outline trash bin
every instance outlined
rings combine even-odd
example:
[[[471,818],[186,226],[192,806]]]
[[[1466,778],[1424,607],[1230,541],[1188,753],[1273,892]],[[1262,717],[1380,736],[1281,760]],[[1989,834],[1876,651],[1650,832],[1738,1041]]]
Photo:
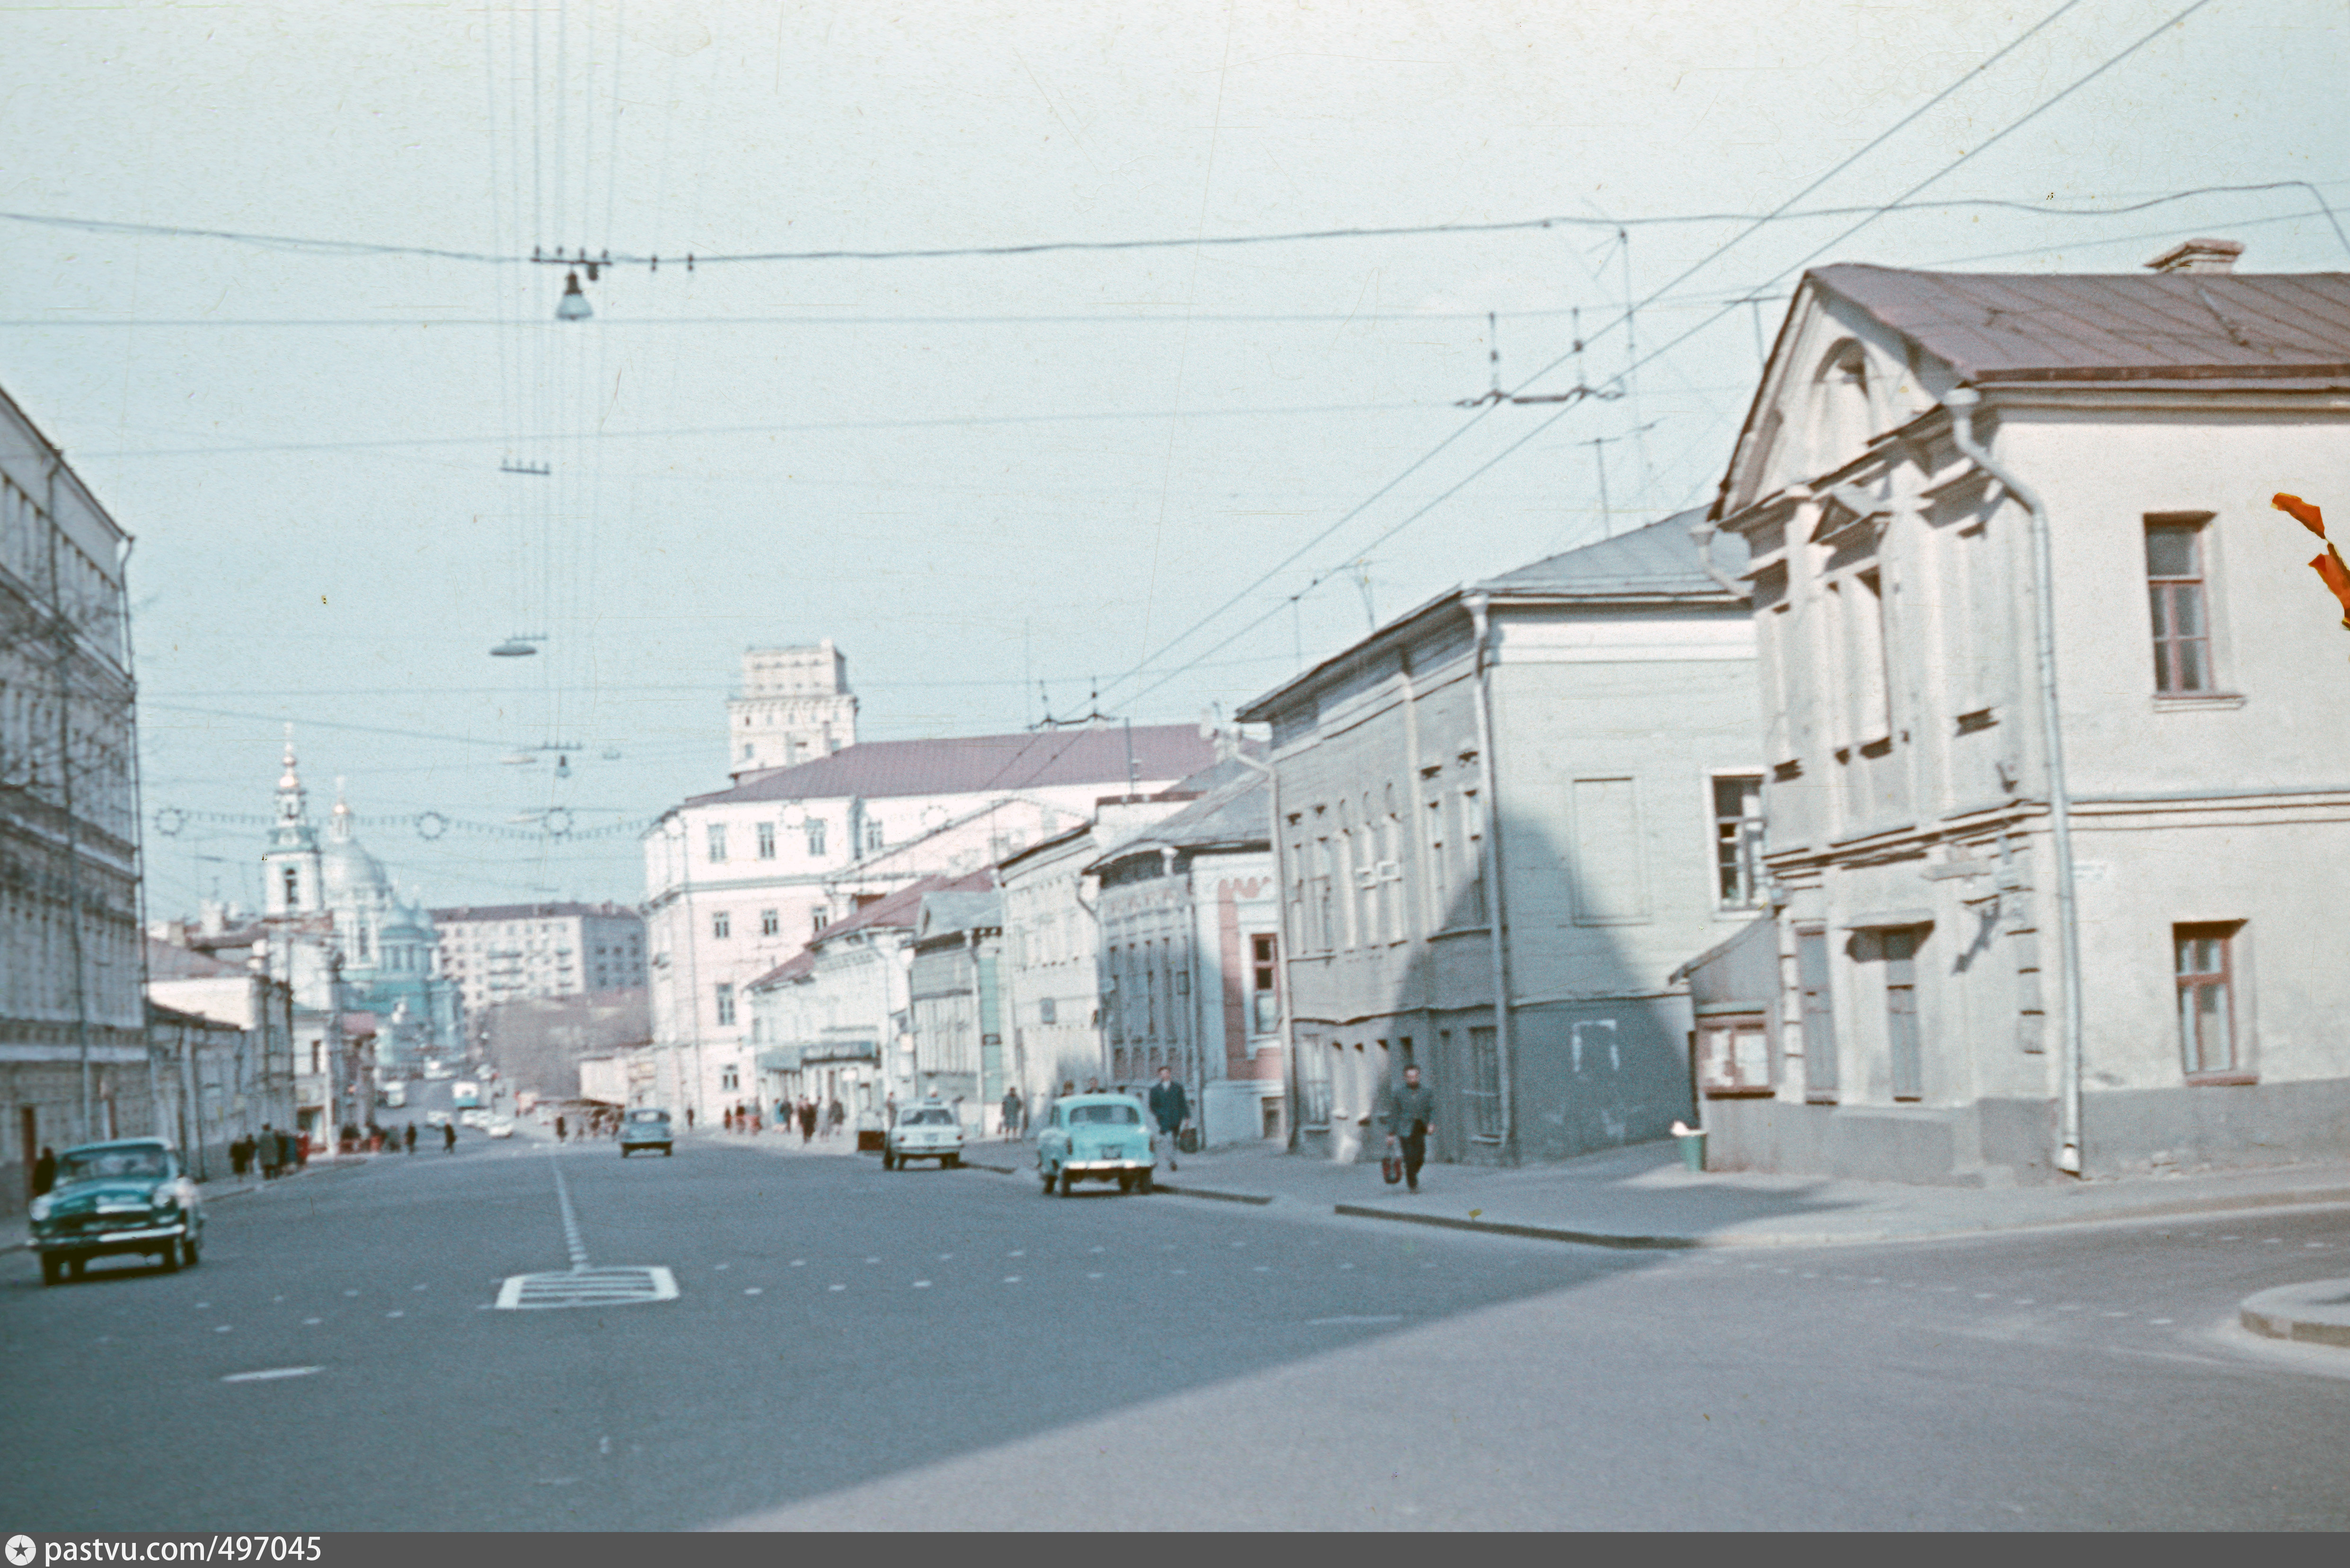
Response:
[[[1705,1159],[1707,1134],[1702,1131],[1694,1131],[1676,1135],[1685,1168],[1692,1173],[1705,1170]]]

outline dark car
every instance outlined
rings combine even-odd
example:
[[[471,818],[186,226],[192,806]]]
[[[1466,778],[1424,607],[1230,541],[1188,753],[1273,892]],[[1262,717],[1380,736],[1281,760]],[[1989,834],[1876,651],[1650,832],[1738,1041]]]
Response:
[[[54,1285],[69,1273],[78,1278],[89,1258],[120,1253],[152,1256],[166,1272],[199,1262],[203,1221],[198,1190],[170,1146],[159,1138],[135,1138],[72,1147],[58,1155],[56,1182],[50,1191],[33,1200],[29,1213],[32,1245],[40,1254],[45,1282]]]
[[[670,1115],[665,1109],[639,1107],[626,1111],[620,1125],[619,1139],[620,1155],[624,1158],[634,1150],[658,1147],[665,1157],[672,1155],[672,1131]]]

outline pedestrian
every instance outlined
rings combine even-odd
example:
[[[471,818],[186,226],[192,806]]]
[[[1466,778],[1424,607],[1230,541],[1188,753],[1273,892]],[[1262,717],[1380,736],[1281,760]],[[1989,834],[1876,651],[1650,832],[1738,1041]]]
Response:
[[[1016,1140],[1024,1135],[1024,1127],[1022,1118],[1024,1106],[1016,1085],[1007,1088],[1001,1108],[1001,1135],[1005,1141]]]
[[[1170,1171],[1177,1169],[1177,1144],[1180,1129],[1190,1119],[1188,1098],[1183,1085],[1173,1080],[1170,1067],[1162,1064],[1158,1070],[1158,1082],[1149,1092],[1149,1106],[1165,1144]]]
[[[836,1097],[830,1102],[827,1116],[827,1136],[836,1136],[847,1122],[845,1105]]]
[[[280,1146],[273,1125],[265,1123],[258,1138],[256,1150],[263,1179],[265,1181],[276,1178],[280,1162]]]
[[[689,1130],[692,1130],[695,1121],[695,1113],[693,1108],[690,1106],[685,1110],[686,1121]]]
[[[56,1184],[57,1163],[53,1148],[46,1145],[41,1147],[34,1167],[32,1180],[32,1196],[38,1197],[52,1191]]]
[[[565,1116],[558,1115],[556,1119],[555,1127],[559,1144],[567,1141],[567,1122]]]
[[[457,1140],[454,1126],[451,1123],[442,1123],[444,1153],[452,1153]]]
[[[1098,1078],[1088,1078],[1085,1090],[1086,1094],[1097,1094],[1103,1092],[1102,1085]]]
[[[723,1110],[722,1124],[722,1130],[730,1133],[733,1130],[734,1123],[734,1112],[731,1106]]]
[[[1399,1145],[1409,1190],[1418,1192],[1419,1176],[1425,1160],[1427,1137],[1435,1126],[1435,1103],[1431,1091],[1422,1085],[1418,1064],[1406,1064],[1401,1085],[1389,1085],[1385,1092],[1386,1104],[1383,1119],[1390,1145]]]
[[[416,1125],[411,1121],[406,1125],[402,1138],[405,1154],[413,1155],[417,1140]]]
[[[252,1147],[248,1139],[242,1136],[230,1143],[228,1151],[232,1165],[234,1176],[241,1179],[245,1175],[251,1163]]]

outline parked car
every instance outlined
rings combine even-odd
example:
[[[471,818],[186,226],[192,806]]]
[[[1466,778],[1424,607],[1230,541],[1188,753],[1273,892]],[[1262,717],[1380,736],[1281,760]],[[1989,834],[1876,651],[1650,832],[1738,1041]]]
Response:
[[[502,1139],[513,1137],[515,1130],[515,1124],[510,1118],[499,1117],[491,1121],[487,1127],[487,1136],[493,1138]]]
[[[658,1147],[666,1158],[673,1154],[671,1113],[656,1107],[636,1107],[626,1112],[621,1123],[619,1139],[620,1156],[625,1158],[634,1150]]]
[[[68,1275],[79,1278],[89,1258],[134,1252],[153,1257],[167,1273],[199,1262],[203,1222],[198,1191],[173,1150],[160,1138],[132,1138],[72,1147],[58,1155],[57,1179],[50,1191],[32,1200],[28,1215],[33,1247],[39,1252],[45,1283],[54,1285]]]
[[[929,1101],[899,1109],[895,1125],[885,1129],[882,1156],[884,1169],[894,1168],[918,1158],[936,1159],[943,1169],[960,1167],[965,1136],[954,1108],[934,1101]]]
[[[1078,1180],[1116,1181],[1120,1191],[1151,1191],[1154,1158],[1150,1131],[1142,1103],[1129,1095],[1092,1094],[1069,1096],[1055,1103],[1037,1137],[1038,1168],[1045,1193],[1070,1196]]]
[[[425,1112],[425,1124],[430,1127],[441,1127],[448,1125],[451,1120],[450,1115],[446,1110],[434,1109]]]

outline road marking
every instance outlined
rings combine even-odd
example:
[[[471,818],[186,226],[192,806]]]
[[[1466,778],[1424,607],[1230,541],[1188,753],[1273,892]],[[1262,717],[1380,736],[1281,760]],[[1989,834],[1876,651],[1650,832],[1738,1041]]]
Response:
[[[405,1315],[403,1311],[395,1310],[385,1313],[386,1319],[395,1319],[401,1318]]]
[[[232,1325],[224,1324],[215,1326],[213,1331],[217,1334],[224,1334],[232,1331]]]
[[[2036,1304],[2036,1298],[2019,1298],[2014,1300],[2013,1304],[2020,1306],[2028,1306]]]
[[[345,1297],[354,1297],[358,1296],[359,1293],[355,1289],[347,1289],[342,1293]]]
[[[2133,1315],[2127,1313],[2119,1311],[2107,1311],[2101,1314],[2103,1317],[2116,1319],[2124,1318]]]
[[[550,1161],[550,1167],[554,1174],[566,1243],[574,1271],[585,1271],[588,1265],[588,1257],[581,1237],[576,1214],[559,1162]],[[670,1293],[674,1295],[673,1282]]]
[[[2158,1325],[2168,1325],[2172,1324],[2174,1320],[2168,1317],[2152,1317],[2147,1320],[2150,1324]]]
[[[316,1317],[309,1317],[303,1320],[304,1325],[317,1325],[323,1321],[319,1318]]]
[[[194,1304],[196,1310],[206,1310],[213,1304],[208,1302],[199,1302]]]
[[[763,1287],[751,1287],[745,1289],[743,1293],[748,1296],[756,1296],[763,1293]]]
[[[1374,1324],[1390,1324],[1403,1321],[1402,1314],[1373,1314],[1369,1315],[1336,1315],[1308,1320],[1308,1326]]]
[[[1014,1283],[1021,1282],[1021,1276],[1015,1275],[1003,1277],[1003,1282],[1009,1283]]]
[[[1253,1267],[1253,1272],[1270,1272],[1270,1265],[1256,1265]],[[1433,1267],[1433,1264],[1430,1264],[1425,1267]]]
[[[323,1368],[315,1366],[280,1367],[228,1375],[220,1378],[224,1383],[234,1384],[273,1381],[305,1376],[319,1373]]]
[[[1986,1293],[1979,1292],[1973,1293],[1975,1299],[1981,1301],[1993,1300],[1996,1293]]]
[[[725,1271],[731,1268],[731,1264],[723,1262],[713,1266],[715,1271],[722,1272]]]
[[[841,1292],[846,1290],[846,1285],[842,1283],[833,1283],[827,1288],[833,1292]]]
[[[504,1281],[494,1306],[503,1311],[634,1304],[677,1300],[679,1291],[670,1269],[660,1267],[632,1266],[598,1269],[579,1268],[569,1272],[515,1275]]]
[[[931,1282],[928,1280],[918,1280],[913,1282],[913,1288],[921,1289],[931,1287]]]
[[[1013,1257],[1024,1257],[1025,1253],[1024,1250],[1014,1250],[1007,1255]]]
[[[1088,1272],[1086,1277],[1094,1280],[1097,1280],[1104,1277],[1103,1273],[1099,1272]]]
[[[424,1283],[417,1283],[411,1288],[414,1292],[423,1292],[428,1289],[428,1285]]]
[[[868,1256],[865,1260],[866,1264],[877,1264],[880,1262],[880,1258]]]

